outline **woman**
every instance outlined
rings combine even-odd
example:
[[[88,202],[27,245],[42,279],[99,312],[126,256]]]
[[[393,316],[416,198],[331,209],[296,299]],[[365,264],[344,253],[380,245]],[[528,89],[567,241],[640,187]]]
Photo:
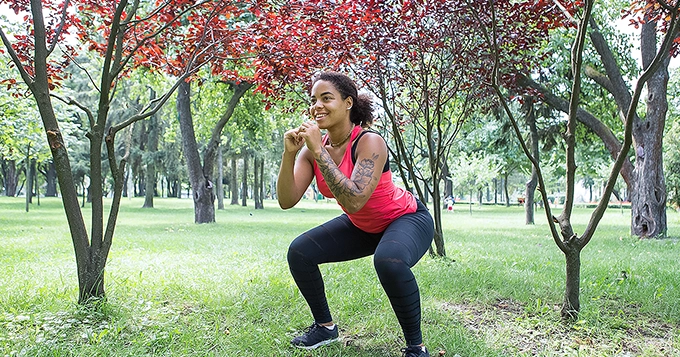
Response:
[[[291,208],[298,202],[314,177],[321,193],[328,197],[334,197],[345,214],[308,231],[296,238],[289,247],[288,262],[293,278],[309,306],[315,321],[305,333],[291,341],[294,346],[307,349],[312,349],[338,340],[338,327],[334,324],[326,299],[323,280],[318,266],[323,263],[352,260],[373,254],[375,269],[401,326],[407,345],[402,351],[406,357],[430,357],[422,342],[419,290],[411,269],[430,247],[434,231],[432,218],[425,206],[414,198],[412,194],[394,185],[389,167],[387,146],[382,137],[364,129],[373,122],[371,97],[358,94],[356,84],[346,75],[333,72],[324,72],[315,76],[312,81],[310,113],[313,119],[284,134],[284,151],[277,184],[278,201],[282,209]],[[320,129],[326,130],[327,134],[322,135]]]

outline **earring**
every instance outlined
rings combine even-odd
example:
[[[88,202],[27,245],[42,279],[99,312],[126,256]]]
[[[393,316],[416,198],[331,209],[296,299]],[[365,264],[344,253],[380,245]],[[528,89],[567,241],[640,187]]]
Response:
[[[346,108],[348,109],[346,110],[350,110],[352,107],[352,106],[350,106]]]

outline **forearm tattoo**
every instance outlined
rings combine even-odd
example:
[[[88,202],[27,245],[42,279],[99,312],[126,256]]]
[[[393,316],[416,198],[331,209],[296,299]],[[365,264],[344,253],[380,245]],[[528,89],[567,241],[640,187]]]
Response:
[[[329,154],[326,150],[322,150],[321,154],[317,162],[317,164],[330,190],[336,198],[342,203],[346,200],[358,197],[365,194],[364,190],[370,184],[373,179],[373,175],[375,168],[375,162],[378,158],[378,154],[373,154],[371,158],[365,158],[356,164],[353,174],[353,179],[351,179],[341,172]]]

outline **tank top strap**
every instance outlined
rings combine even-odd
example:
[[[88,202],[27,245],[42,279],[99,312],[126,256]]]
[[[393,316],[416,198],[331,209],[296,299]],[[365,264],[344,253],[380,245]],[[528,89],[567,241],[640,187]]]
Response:
[[[354,141],[351,148],[351,159],[353,164],[356,164],[356,149],[359,141],[362,136],[368,133],[372,133],[378,135],[382,138],[382,134],[381,136],[378,132],[371,130],[364,130],[362,129],[360,133],[357,135],[356,139],[353,139]],[[382,171],[383,173],[388,171],[389,169],[389,153]]]

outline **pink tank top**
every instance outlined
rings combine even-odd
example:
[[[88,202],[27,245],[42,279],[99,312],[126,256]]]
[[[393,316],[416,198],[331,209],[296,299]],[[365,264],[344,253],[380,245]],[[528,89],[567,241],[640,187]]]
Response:
[[[414,196],[409,192],[393,184],[391,171],[389,169],[381,174],[380,180],[375,190],[362,209],[352,214],[346,212],[345,208],[340,205],[354,225],[365,232],[372,233],[379,233],[384,231],[390,223],[405,214],[415,212],[417,208],[417,203]],[[352,161],[352,144],[348,145],[343,157],[338,167],[340,171],[348,177],[350,177],[355,165]],[[327,185],[320,171],[316,162],[314,162],[314,173],[319,191],[326,197],[330,198],[334,197]],[[350,143],[353,143],[363,129],[356,125],[351,135]],[[325,146],[328,138],[326,134],[322,141]]]

